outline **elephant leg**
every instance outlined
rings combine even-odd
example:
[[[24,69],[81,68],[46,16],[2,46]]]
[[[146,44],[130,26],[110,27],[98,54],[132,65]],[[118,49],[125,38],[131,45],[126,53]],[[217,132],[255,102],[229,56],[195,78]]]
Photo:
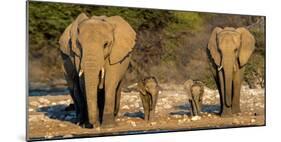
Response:
[[[241,112],[240,107],[240,95],[241,87],[243,79],[243,76],[244,68],[240,69],[242,70],[239,70],[235,73],[233,83],[234,83],[233,92],[232,110],[233,113],[236,114],[234,113],[239,113]]]
[[[223,74],[223,72],[221,71],[219,72],[218,73],[219,84],[220,88],[219,86],[220,95],[221,109],[221,113],[220,113],[222,117],[227,117],[232,115],[232,112],[231,107],[227,107],[226,105],[225,98],[225,88],[224,83],[225,85]]]
[[[73,82],[68,76],[65,72],[64,75],[68,85],[68,89],[72,100],[73,100],[73,104],[71,104],[65,108],[65,110],[70,111],[75,111],[76,110],[75,107],[77,106],[74,105],[76,102],[74,95],[74,91]]]
[[[192,103],[194,114],[196,117],[198,114],[197,105],[196,98],[194,97],[192,97]]]
[[[154,99],[152,98],[157,96],[149,96],[151,97],[150,100],[151,101],[153,101],[149,104],[151,105],[149,111],[149,120],[154,120],[155,116],[155,111],[157,98]]]
[[[81,115],[81,110],[80,95],[81,95],[79,91],[79,84],[76,84],[80,82],[76,79],[74,78],[78,75],[76,75],[75,67],[70,57],[63,53],[61,53],[61,55],[63,59],[63,70],[65,75],[65,79],[66,79],[72,100],[73,100],[74,106],[76,113],[76,117],[77,117],[79,122],[83,121],[82,120]]]
[[[117,88],[117,90],[115,91],[117,91],[115,99],[115,103],[114,116],[116,117],[118,114],[120,107],[121,92],[122,84],[123,81],[121,80],[118,85]]]
[[[144,95],[142,94],[140,95],[143,106],[144,112],[144,120],[147,121],[149,120],[149,115],[150,109],[149,100],[150,102],[148,95],[146,94]]]
[[[110,127],[115,125],[114,115],[115,105],[115,100],[117,87],[119,82],[118,83],[117,79],[108,79],[106,78],[110,76],[107,76],[106,74],[105,89],[105,103],[104,107],[102,125],[105,127]]]
[[[191,108],[191,115],[194,116],[195,115],[194,108],[195,110],[192,99],[189,99],[189,101]]]
[[[102,125],[104,125],[104,127],[110,127],[115,125],[114,115],[115,103],[115,99],[118,85],[124,76],[129,64],[129,60],[127,57],[122,63],[118,64],[110,65],[108,59],[105,66],[105,101],[104,112],[103,116]]]
[[[199,96],[195,96],[195,98],[193,99],[195,99],[194,103],[195,103],[196,110],[196,114],[199,115],[200,115],[200,111],[199,100]]]
[[[198,105],[199,115],[202,111],[202,98],[199,98]]]

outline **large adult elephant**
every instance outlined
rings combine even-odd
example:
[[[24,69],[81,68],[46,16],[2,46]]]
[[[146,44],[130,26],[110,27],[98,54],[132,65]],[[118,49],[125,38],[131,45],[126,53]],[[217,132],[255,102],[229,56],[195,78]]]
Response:
[[[111,126],[115,125],[114,114],[119,99],[122,79],[128,67],[130,58],[130,54],[135,44],[136,33],[128,23],[124,19],[119,16],[108,17],[102,16],[94,16],[90,18],[82,12],[65,30],[59,41],[61,54],[64,62],[64,68],[65,76],[69,86],[71,96],[74,102],[76,112],[82,126],[89,128],[99,126],[101,121],[103,126]],[[104,108],[99,108],[98,103],[103,100],[98,99],[99,92],[105,93]],[[103,112],[100,115],[99,112]]]
[[[221,116],[230,116],[233,114],[240,112],[240,95],[241,85],[243,81],[243,77],[245,66],[249,59],[255,48],[255,40],[253,36],[247,29],[242,27],[237,29],[229,27],[222,28],[216,27],[212,32],[208,45],[208,49],[214,64],[216,68],[216,76],[217,86],[219,90],[221,103]]]

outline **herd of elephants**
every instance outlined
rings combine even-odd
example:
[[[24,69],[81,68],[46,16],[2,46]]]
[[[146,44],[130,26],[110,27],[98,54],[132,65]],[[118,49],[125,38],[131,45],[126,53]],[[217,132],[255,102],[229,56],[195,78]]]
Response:
[[[63,68],[73,102],[69,107],[75,110],[77,117],[78,124],[83,128],[108,127],[112,127],[116,126],[115,119],[118,113],[120,104],[122,80],[130,63],[131,53],[135,45],[136,33],[133,29],[122,17],[118,16],[107,17],[105,16],[95,16],[89,17],[82,12],[65,30],[59,40],[61,56],[63,60]],[[210,62],[213,66],[215,71],[214,76],[216,79],[216,84],[219,91],[220,97],[221,110],[220,115],[226,117],[240,112],[240,90],[246,63],[255,49],[255,40],[252,34],[244,27],[237,28],[227,27],[222,28],[216,27],[212,32],[207,47],[207,51],[210,58]],[[140,81],[137,86],[144,108],[145,120],[149,121],[154,112],[160,90],[156,77],[151,76],[147,76]],[[190,97],[189,101],[191,105],[193,115],[200,115],[204,86],[202,82],[188,80],[184,85]]]

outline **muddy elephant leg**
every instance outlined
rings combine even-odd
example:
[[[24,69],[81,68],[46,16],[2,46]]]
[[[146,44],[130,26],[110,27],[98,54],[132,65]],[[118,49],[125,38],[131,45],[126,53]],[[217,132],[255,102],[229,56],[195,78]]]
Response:
[[[194,116],[196,115],[195,110],[197,108],[194,107],[194,103],[192,99],[189,99],[189,101],[191,108],[191,115]]]
[[[115,103],[114,116],[116,117],[118,114],[120,107],[121,92],[122,84],[123,81],[121,80],[118,85],[117,88],[116,92]]]
[[[199,100],[199,96],[195,96],[194,99],[195,106],[196,110],[196,114],[199,115],[200,115],[200,111]]]
[[[224,81],[223,72],[221,71],[218,72],[219,85],[220,87],[219,86],[220,90],[219,88],[220,94],[221,110],[221,116],[226,117],[231,116],[232,114],[232,112],[231,107],[227,107],[226,105],[225,98],[225,90]]]
[[[241,87],[243,79],[243,76],[244,68],[243,68],[239,70],[235,73],[233,83],[234,83],[233,94],[232,109],[232,111],[235,115],[235,113],[239,113],[241,112],[240,107],[240,95]]]
[[[202,98],[199,98],[198,105],[199,114],[201,114],[202,110]]]
[[[197,101],[196,97],[192,97],[192,103],[193,113],[196,117],[198,114]]]

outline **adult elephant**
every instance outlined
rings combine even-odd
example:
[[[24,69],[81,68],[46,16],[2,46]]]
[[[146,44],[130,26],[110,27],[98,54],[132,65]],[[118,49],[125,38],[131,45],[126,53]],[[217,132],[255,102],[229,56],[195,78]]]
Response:
[[[216,73],[216,78],[217,86],[219,90],[221,103],[221,116],[230,116],[233,114],[240,112],[240,95],[241,85],[243,81],[243,75],[245,68],[245,66],[249,59],[255,48],[255,40],[253,36],[247,29],[242,27],[237,29],[229,27],[222,28],[216,27],[212,32],[208,45],[208,49],[212,59],[215,67],[217,68]]]
[[[120,85],[123,77],[128,67],[131,52],[135,44],[136,33],[126,21],[119,16],[108,17],[102,16],[98,17],[94,16],[90,18],[82,12],[65,30],[59,41],[61,54],[64,62],[64,68],[65,76],[69,86],[71,96],[74,102],[75,109],[81,125],[84,127],[90,128],[99,126],[101,121],[103,126],[113,126],[115,123],[114,118],[114,114],[118,99],[120,97],[121,89]],[[102,100],[98,100],[99,91],[101,88],[101,92],[105,94],[104,104],[104,108],[99,108],[98,105]]]

